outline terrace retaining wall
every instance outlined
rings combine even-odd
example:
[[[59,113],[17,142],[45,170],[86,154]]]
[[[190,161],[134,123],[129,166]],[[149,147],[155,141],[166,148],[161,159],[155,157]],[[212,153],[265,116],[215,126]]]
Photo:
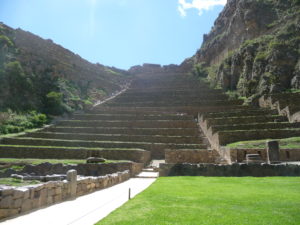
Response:
[[[201,150],[166,150],[165,153],[165,162],[168,163],[215,163],[216,159],[217,158],[219,154],[214,150],[215,151]]]
[[[98,164],[96,163],[88,164],[68,165],[64,165],[60,163],[56,164],[52,164],[47,162],[36,165],[26,165],[22,170],[16,171],[12,169],[9,169],[4,172],[0,173],[0,177],[9,177],[13,174],[33,174],[36,176],[43,176],[57,174],[65,174],[72,169],[77,171],[78,175],[85,176],[101,176],[114,173],[121,171],[129,170],[132,177],[141,172],[144,166],[144,163],[125,162],[107,163],[102,163]]]
[[[85,159],[89,157],[102,157],[113,160],[130,160],[136,162],[147,164],[151,159],[151,154],[149,151],[139,150],[98,150],[76,149],[66,149],[62,147],[60,148],[50,148],[28,147],[0,146],[0,154],[2,158],[29,158],[52,159]]]
[[[230,154],[232,163],[233,162],[242,162],[245,160],[246,156],[246,154],[260,154],[263,160],[267,161],[267,156],[266,149],[230,149]],[[281,149],[279,150],[280,154],[280,161],[288,162],[291,161],[300,161],[300,149]]]
[[[282,164],[238,164],[238,163],[230,165],[210,164],[170,164],[164,163],[160,165],[160,170],[159,175],[162,176],[231,176],[235,177],[250,176],[256,177],[275,176],[300,176],[300,165],[294,165],[290,164],[286,165]]]

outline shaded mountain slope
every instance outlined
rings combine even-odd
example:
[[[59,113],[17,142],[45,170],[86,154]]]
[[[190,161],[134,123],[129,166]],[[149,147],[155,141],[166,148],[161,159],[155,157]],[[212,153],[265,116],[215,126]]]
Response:
[[[124,84],[128,81],[128,73],[118,69],[104,66],[100,64],[92,64],[66,49],[52,42],[52,40],[45,40],[29,32],[24,31],[20,29],[15,30],[3,24],[0,24],[0,109],[5,110],[9,108],[16,111],[21,111],[34,110],[50,114],[60,114],[82,108],[89,105],[110,95],[114,92],[121,89]]]

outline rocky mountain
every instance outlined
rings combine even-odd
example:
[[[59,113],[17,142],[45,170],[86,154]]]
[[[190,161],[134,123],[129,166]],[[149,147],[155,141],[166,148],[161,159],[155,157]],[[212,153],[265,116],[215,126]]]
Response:
[[[2,23],[0,25],[0,107],[1,111],[5,110],[9,108],[15,111],[23,111],[34,110],[48,114],[58,115],[73,110],[80,109],[106,97],[119,90],[128,82],[128,72],[114,68],[104,66],[100,64],[93,64],[50,40],[45,40],[29,32],[24,31],[20,29],[13,29]]]
[[[227,4],[216,20],[210,33],[203,37],[203,43],[201,47],[194,56],[184,61],[180,66],[186,70],[188,70],[201,77],[207,77],[213,87],[222,88],[227,91],[235,92],[244,97],[247,97],[250,102],[255,102],[260,95],[285,91],[292,92],[300,89],[300,0],[228,0]]]

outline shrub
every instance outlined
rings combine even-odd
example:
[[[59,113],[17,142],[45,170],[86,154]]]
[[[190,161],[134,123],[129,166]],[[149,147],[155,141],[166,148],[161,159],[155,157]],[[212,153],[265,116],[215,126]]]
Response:
[[[0,118],[2,119],[0,125],[0,134],[16,133],[21,132],[27,129],[37,128],[42,126],[48,122],[48,120],[45,114],[38,113],[34,111],[24,114],[19,114],[15,113],[10,110],[6,112],[1,112],[0,115],[4,115]]]
[[[63,103],[63,95],[62,93],[51,91],[53,92],[49,92],[46,96],[46,102],[45,104],[46,112],[52,115],[59,115],[63,113],[64,112]]]
[[[14,45],[12,41],[6,36],[4,35],[0,35],[0,46],[7,45],[8,47],[12,47]]]
[[[192,70],[193,75],[199,78],[203,78],[207,77],[208,73],[208,72],[206,68],[203,63],[198,63],[196,64],[195,64]]]

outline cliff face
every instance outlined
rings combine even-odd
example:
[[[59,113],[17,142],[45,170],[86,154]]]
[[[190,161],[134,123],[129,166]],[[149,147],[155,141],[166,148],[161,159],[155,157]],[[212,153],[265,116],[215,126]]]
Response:
[[[63,108],[57,111],[80,109],[86,105],[101,99],[110,94],[122,88],[122,85],[126,83],[128,79],[127,72],[119,69],[107,67],[99,64],[93,64],[83,59],[79,56],[49,40],[45,40],[31,33],[18,29],[15,30],[1,23],[0,26],[0,109],[10,108],[14,110],[31,110],[33,109],[46,112],[56,101],[61,102]],[[15,79],[11,79],[14,75]]]
[[[213,86],[219,86],[226,90],[237,90],[240,95],[254,98],[265,93],[282,91],[288,89],[300,89],[300,68],[300,0],[228,0],[227,4],[215,22],[214,26],[209,34],[204,36],[204,40],[202,46],[193,57],[183,62],[181,66],[186,69],[197,66],[197,71],[206,71],[208,78]]]

